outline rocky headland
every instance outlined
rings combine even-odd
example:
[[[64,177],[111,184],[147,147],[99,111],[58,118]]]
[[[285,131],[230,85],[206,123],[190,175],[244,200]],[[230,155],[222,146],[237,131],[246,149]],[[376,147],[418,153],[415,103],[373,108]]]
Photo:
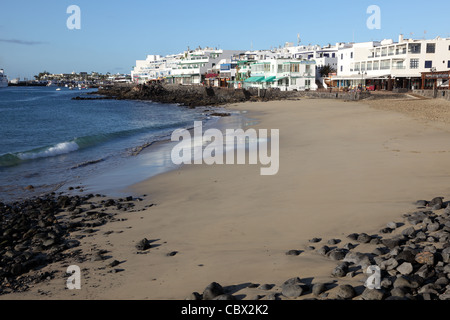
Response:
[[[213,87],[174,85],[157,83],[146,84],[131,86],[114,86],[102,88],[92,94],[99,95],[102,97],[80,97],[72,98],[77,100],[96,99],[141,100],[147,100],[155,102],[177,104],[192,108],[202,106],[221,106],[226,104],[250,101],[262,101],[281,100],[299,97],[299,92],[293,91],[282,91],[273,89],[259,90],[254,88],[244,89],[237,89]]]

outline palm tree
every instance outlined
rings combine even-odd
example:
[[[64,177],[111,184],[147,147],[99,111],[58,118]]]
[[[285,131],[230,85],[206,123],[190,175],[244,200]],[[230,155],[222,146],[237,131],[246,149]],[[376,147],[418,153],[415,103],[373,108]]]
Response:
[[[321,76],[322,77],[326,77],[331,73],[335,73],[336,71],[335,69],[328,64],[329,65],[323,66],[318,70]]]

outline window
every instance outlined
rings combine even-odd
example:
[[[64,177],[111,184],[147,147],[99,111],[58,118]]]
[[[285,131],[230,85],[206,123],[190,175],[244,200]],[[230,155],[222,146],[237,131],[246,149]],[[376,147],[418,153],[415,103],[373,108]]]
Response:
[[[353,58],[353,52],[351,52],[351,58]]]
[[[341,54],[341,60],[343,60],[343,54]],[[450,51],[450,47],[449,45],[449,49]]]
[[[367,63],[363,62],[361,64],[361,71],[366,71],[366,64]]]
[[[409,44],[409,52],[412,54],[420,54],[421,52],[421,44]]]
[[[306,65],[305,68],[305,72],[309,74],[310,72],[311,74],[311,66],[310,65]]]
[[[343,66],[340,66],[340,71],[343,72]],[[450,62],[449,60],[449,64],[450,66]]]
[[[418,69],[419,67],[419,59],[411,59],[410,62],[410,68],[413,69]]]
[[[448,62],[448,68],[450,68],[450,59]]]
[[[429,43],[427,44],[426,53],[435,53],[435,43]]]
[[[425,61],[425,68],[432,68],[432,61]]]
[[[380,65],[380,69],[383,70],[385,70],[390,69],[391,61],[389,60],[382,60]]]
[[[290,72],[300,72],[299,68],[299,64],[295,63],[293,64],[291,64],[290,67]]]
[[[388,55],[390,56],[394,55],[395,49],[395,47],[391,46],[393,47],[389,47],[389,51]]]

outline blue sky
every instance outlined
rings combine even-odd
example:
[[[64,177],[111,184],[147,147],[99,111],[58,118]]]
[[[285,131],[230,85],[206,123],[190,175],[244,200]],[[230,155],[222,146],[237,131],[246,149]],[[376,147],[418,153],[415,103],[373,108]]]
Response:
[[[448,21],[450,2],[439,0],[418,1],[414,0],[366,0],[314,1],[292,0],[227,1],[131,0],[124,1],[102,0],[16,0],[12,1],[0,0],[0,66],[10,78],[32,76],[44,70],[54,73],[69,73],[73,71],[128,73],[137,59],[145,59],[147,54],[168,54],[181,52],[188,47],[207,46],[238,50],[267,49],[289,42],[296,42],[298,32],[303,44],[324,44],[340,42],[382,40],[387,38],[398,39],[398,34],[403,33],[406,37],[421,38],[450,37],[450,25]],[[78,5],[81,10],[81,30],[69,30],[65,24],[69,16],[66,12],[69,5]],[[369,30],[365,24],[370,15],[366,11],[371,4],[381,8],[381,29]]]

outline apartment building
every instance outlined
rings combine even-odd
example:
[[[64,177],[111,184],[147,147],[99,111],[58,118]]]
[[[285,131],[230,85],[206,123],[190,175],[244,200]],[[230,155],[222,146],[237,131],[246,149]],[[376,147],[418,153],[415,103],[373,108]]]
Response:
[[[447,81],[450,68],[450,38],[420,39],[404,39],[403,35],[400,35],[397,43],[390,39],[379,42],[369,42],[352,44],[339,50],[338,59],[338,74],[334,79],[340,87],[354,87],[360,85],[373,90],[380,89],[391,90],[396,88],[408,90],[412,89],[429,88],[439,86]]]
[[[276,88],[283,91],[294,90],[302,91],[307,90],[316,90],[317,86],[315,82],[316,70],[315,61],[279,58],[275,59],[261,60],[251,64],[251,77],[247,78],[243,83],[243,88],[250,88],[250,87],[263,89],[270,88]]]
[[[136,65],[131,72],[131,78],[134,83],[140,84],[145,83],[149,81],[156,80],[160,80],[165,78],[171,76],[173,68],[177,66],[178,62],[183,58],[183,54],[175,54],[163,57],[159,55],[147,55],[146,60],[137,60]]]
[[[182,84],[190,85],[191,84],[201,84],[204,82],[205,78],[208,73],[216,73],[220,68],[220,63],[229,59],[235,54],[239,53],[242,51],[232,50],[227,50],[208,48],[198,48],[195,50],[189,50],[184,53],[182,58],[172,70],[171,75],[166,77],[166,81],[169,83]]]
[[[337,70],[338,57],[337,57],[340,44],[332,45],[322,46],[317,45],[311,46],[300,46],[287,48],[291,58],[306,60],[314,60],[316,63],[316,67],[318,71],[325,66],[329,66],[335,70]],[[316,72],[316,76],[320,77],[320,73]]]

